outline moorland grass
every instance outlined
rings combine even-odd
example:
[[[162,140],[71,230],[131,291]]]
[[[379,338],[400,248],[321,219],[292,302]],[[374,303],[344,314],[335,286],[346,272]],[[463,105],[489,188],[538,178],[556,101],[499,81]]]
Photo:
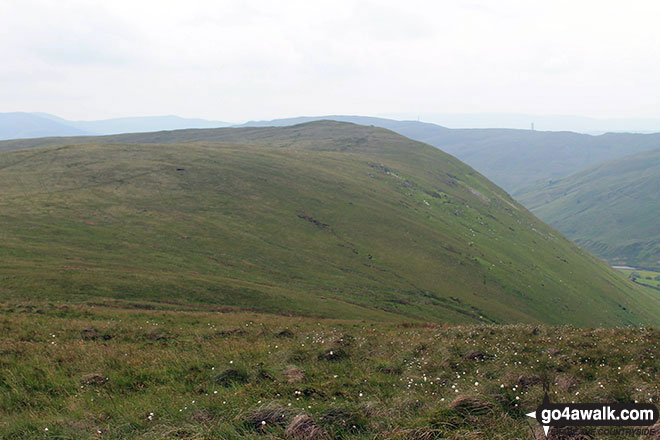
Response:
[[[452,325],[377,322],[290,317],[241,311],[206,312],[166,305],[104,301],[88,304],[2,302],[0,313],[0,439],[260,439],[293,438],[392,439],[542,439],[539,425],[523,415],[535,409],[543,397],[542,380],[550,382],[553,402],[659,402],[660,388],[658,383],[660,330],[648,328],[586,328],[519,325]],[[335,357],[327,355],[332,351],[343,353]]]

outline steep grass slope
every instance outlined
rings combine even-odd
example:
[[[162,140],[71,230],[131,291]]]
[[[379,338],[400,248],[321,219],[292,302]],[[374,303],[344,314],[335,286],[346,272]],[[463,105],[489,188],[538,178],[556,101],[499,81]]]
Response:
[[[196,130],[90,138],[94,143],[37,148],[0,153],[0,273],[1,296],[58,299],[100,297],[204,303],[279,312],[366,319],[419,319],[456,322],[538,322],[598,325],[657,323],[660,312],[659,298],[641,289],[542,223],[495,185],[458,160],[430,146],[413,141],[383,129],[326,121],[281,128]]]
[[[520,200],[542,219],[599,256],[613,263],[660,269],[660,178],[660,149],[605,163],[574,174],[568,177],[537,186],[520,195]]]

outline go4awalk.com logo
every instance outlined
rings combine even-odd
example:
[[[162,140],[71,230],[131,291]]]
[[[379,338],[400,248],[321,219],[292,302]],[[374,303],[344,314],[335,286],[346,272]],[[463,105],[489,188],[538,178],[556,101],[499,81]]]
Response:
[[[544,384],[545,396],[541,405],[533,412],[529,412],[526,416],[534,418],[542,425],[546,436],[551,427],[646,427],[654,425],[658,420],[658,409],[655,405],[648,403],[575,403],[566,404],[560,403],[551,403],[548,396],[548,387]]]

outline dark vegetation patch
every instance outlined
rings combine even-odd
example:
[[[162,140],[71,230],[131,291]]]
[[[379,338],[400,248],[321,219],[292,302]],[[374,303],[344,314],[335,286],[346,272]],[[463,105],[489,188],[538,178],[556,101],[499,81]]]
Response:
[[[490,356],[486,353],[479,351],[473,351],[464,355],[464,359],[474,361],[483,361],[487,360],[492,356]]]
[[[168,333],[162,330],[157,329],[153,329],[146,333],[146,337],[148,340],[155,341],[166,341],[170,339],[171,337]]]
[[[230,329],[222,330],[218,331],[218,335],[222,337],[240,336],[245,334],[246,333],[244,329],[238,328],[233,328],[235,329]]]
[[[288,329],[284,329],[280,331],[276,334],[277,339],[278,338],[292,338],[294,335],[292,331]]]
[[[112,336],[108,334],[100,332],[96,328],[89,327],[81,330],[80,335],[81,339],[86,341],[91,340],[102,340],[106,341],[112,339]]]
[[[343,349],[341,348],[334,348],[323,352],[318,355],[318,360],[333,361],[338,361],[346,359],[350,357],[348,353]]]
[[[313,224],[319,228],[327,231],[330,232],[329,225],[308,215],[308,214],[304,212],[299,214],[298,213],[298,218],[305,220]]]
[[[92,373],[86,375],[81,378],[81,384],[84,385],[103,385],[107,383],[108,379],[101,374],[97,373]]]
[[[224,370],[217,374],[214,378],[215,383],[222,386],[227,387],[237,384],[243,384],[248,382],[250,377],[248,371],[243,368],[236,368],[232,367]]]

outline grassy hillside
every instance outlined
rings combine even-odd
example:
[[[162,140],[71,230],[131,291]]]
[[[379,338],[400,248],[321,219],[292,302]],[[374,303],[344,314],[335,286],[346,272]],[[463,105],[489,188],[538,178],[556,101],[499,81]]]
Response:
[[[660,149],[612,161],[536,187],[521,195],[520,200],[542,219],[599,256],[613,263],[660,269],[660,172]]]
[[[195,130],[73,139],[92,143],[35,148],[0,153],[0,256],[1,298],[78,299],[104,297],[222,305],[274,312],[383,320],[418,319],[455,322],[538,322],[595,325],[657,323],[660,312],[658,296],[641,289],[552,230],[478,173],[445,153],[383,129],[327,121],[282,128]]]
[[[542,382],[549,382],[552,402],[660,402],[659,371],[660,330],[638,328],[614,329],[532,326],[443,326],[282,317],[249,313],[220,313],[145,309],[150,305],[107,302],[68,306],[60,304],[0,302],[0,439],[173,439],[294,439],[473,440],[546,439],[539,424],[523,415],[536,409],[543,399]],[[566,430],[552,428],[549,440],[590,438],[618,440],[625,437]],[[624,436],[628,438],[655,440],[660,430],[658,423],[653,437]]]

